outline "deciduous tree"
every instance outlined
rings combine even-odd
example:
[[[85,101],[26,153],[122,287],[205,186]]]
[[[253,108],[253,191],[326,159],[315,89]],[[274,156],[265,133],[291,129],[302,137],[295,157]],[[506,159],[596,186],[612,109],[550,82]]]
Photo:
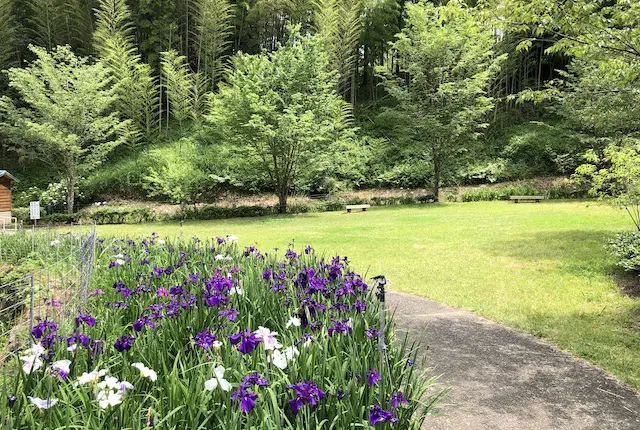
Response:
[[[88,59],[74,55],[69,46],[59,47],[50,52],[42,47],[29,47],[37,58],[26,68],[13,68],[8,71],[9,83],[21,96],[18,103],[5,96],[0,99],[0,116],[2,130],[10,136],[15,148],[21,155],[40,159],[59,172],[66,181],[68,213],[72,213],[74,206],[75,188],[78,178],[89,173],[103,162],[106,157],[125,140],[128,121],[121,122],[113,108],[117,98],[108,69],[102,63],[90,63]]]
[[[246,149],[246,155],[258,157],[279,198],[279,209],[280,213],[286,212],[288,194],[293,187],[301,170],[308,169],[314,154],[327,150],[330,143],[344,138],[350,126],[348,111],[350,107],[336,94],[336,74],[327,71],[327,58],[320,38],[310,36],[302,37],[295,29],[289,36],[288,42],[271,53],[264,52],[258,55],[237,54],[233,59],[233,70],[227,83],[220,86],[220,93],[212,98],[209,122],[216,128],[220,129],[229,140]]]
[[[495,42],[495,34],[475,18],[471,10],[457,1],[451,1],[445,6],[436,7],[423,1],[417,4],[408,5],[406,27],[399,33],[393,46],[401,59],[401,73],[399,77],[391,74],[386,68],[380,70],[384,75],[383,85],[397,103],[394,107],[387,109],[380,115],[390,126],[396,140],[412,147],[416,157],[425,157],[430,160],[433,168],[433,193],[437,200],[442,177],[449,172],[455,160],[478,135],[479,131],[486,126],[485,115],[493,107],[493,100],[487,94],[491,80],[499,70],[504,57],[496,55],[493,49]]]

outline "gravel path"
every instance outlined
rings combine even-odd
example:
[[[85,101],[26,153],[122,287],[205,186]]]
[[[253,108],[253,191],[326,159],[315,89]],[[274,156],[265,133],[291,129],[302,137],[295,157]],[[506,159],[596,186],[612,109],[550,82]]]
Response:
[[[449,430],[463,429],[484,430],[548,429],[597,430],[640,429],[640,394],[617,382],[601,370],[531,336],[525,335],[467,312],[458,310],[407,294],[390,293],[387,298],[390,309],[395,309],[399,336],[408,331],[411,339],[419,339],[434,374],[443,374],[439,383],[452,389],[445,401],[447,405],[441,409],[442,415],[428,418],[423,428]]]

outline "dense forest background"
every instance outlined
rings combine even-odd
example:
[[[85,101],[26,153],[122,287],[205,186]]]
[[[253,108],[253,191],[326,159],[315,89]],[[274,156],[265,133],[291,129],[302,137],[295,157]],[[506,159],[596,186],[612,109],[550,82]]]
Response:
[[[20,178],[14,197],[21,204],[37,197],[59,195],[73,187],[76,205],[117,197],[188,203],[213,200],[230,192],[251,193],[284,188],[287,193],[329,193],[345,189],[383,187],[428,187],[436,193],[439,186],[469,184],[556,175],[570,176],[583,162],[587,149],[599,155],[605,147],[638,134],[635,101],[638,94],[638,6],[628,1],[576,1],[570,5],[548,0],[413,2],[393,0],[0,0],[0,69],[15,71],[0,76],[0,93],[6,101],[0,138],[0,166]],[[29,81],[15,70],[45,61],[45,52],[62,52],[57,46],[68,46],[70,52],[58,55],[56,64],[69,64],[79,58],[88,65],[98,62],[106,71],[114,102],[109,108],[126,127],[118,146],[80,172],[70,185],[66,170],[41,154],[24,132],[35,120],[18,127],[11,114],[32,107],[24,85],[10,84],[11,79]],[[305,158],[297,161],[295,173],[279,182],[272,170],[263,168],[265,160],[243,146],[242,133],[222,132],[224,127],[244,127],[256,114],[247,115],[246,124],[232,122],[243,116],[241,97],[248,97],[241,76],[253,76],[258,86],[264,81],[266,94],[295,91],[267,78],[267,73],[298,80],[286,68],[304,56],[311,79],[325,79],[344,105],[340,138],[323,146],[308,146]],[[258,63],[246,57],[261,58],[275,66],[257,73]],[[294,56],[288,59],[268,55],[288,46]],[[299,39],[305,51],[296,56],[294,39]],[[325,68],[325,75],[315,75],[318,68]]]

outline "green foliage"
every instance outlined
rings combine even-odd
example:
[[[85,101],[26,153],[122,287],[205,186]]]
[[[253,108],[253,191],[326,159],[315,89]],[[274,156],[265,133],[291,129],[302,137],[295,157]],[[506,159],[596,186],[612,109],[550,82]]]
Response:
[[[125,0],[99,0],[99,7],[96,11],[96,28],[93,36],[96,50],[114,78],[117,95],[117,101],[116,106],[122,117],[132,121],[133,131],[130,135],[130,140],[135,143],[138,135],[143,134],[148,136],[154,129],[159,120],[158,106],[159,98],[156,82],[149,65],[143,62],[134,42],[133,29],[131,22],[131,13]]]
[[[517,195],[532,196],[543,196],[547,199],[558,199],[583,198],[587,196],[587,191],[585,188],[569,182],[564,182],[560,184],[553,184],[547,187],[542,187],[524,182],[510,185],[502,185],[490,187],[482,187],[469,189],[463,192],[461,198],[463,202],[503,200],[509,200],[511,196]]]
[[[99,225],[108,224],[134,224],[155,221],[157,217],[155,212],[149,208],[144,207],[140,208],[103,208],[81,215],[82,218],[87,218]]]
[[[362,15],[363,9],[362,0],[319,0],[315,17],[316,27],[318,35],[322,40],[328,57],[328,70],[338,72],[337,90],[339,94],[345,95],[351,86],[356,84],[352,81],[357,61],[357,47],[362,31]]]
[[[281,212],[286,211],[287,197],[300,173],[312,165],[314,156],[327,151],[331,143],[351,137],[348,107],[336,94],[335,74],[326,71],[327,60],[322,45],[322,39],[309,36],[302,37],[294,29],[287,43],[274,52],[251,56],[240,53],[233,58],[234,70],[229,77],[228,83],[220,85],[220,93],[211,99],[211,113],[207,119],[213,127],[219,129],[228,141],[245,148],[247,156],[255,157],[263,163],[259,167],[267,173],[279,198]]]
[[[178,142],[170,152],[158,148],[150,150],[150,155],[156,162],[156,167],[150,167],[144,179],[145,187],[149,196],[182,204],[199,202],[204,195],[209,201],[229,185],[230,178],[223,173],[225,164],[221,164],[222,159],[211,153],[207,154],[207,149],[189,140],[185,139]]]
[[[487,125],[483,121],[487,112],[493,107],[493,100],[487,93],[491,81],[505,58],[494,53],[495,36],[492,30],[477,19],[472,11],[457,1],[451,1],[445,6],[435,7],[430,3],[422,2],[407,6],[407,25],[397,36],[398,40],[392,45],[402,59],[403,76],[398,77],[383,68],[385,88],[397,102],[396,106],[386,109],[382,114],[384,120],[389,124],[398,144],[415,147],[415,152],[430,160],[433,166],[433,181],[434,195],[438,196],[441,178],[451,169],[454,163],[478,135],[478,131]]]
[[[144,61],[147,64],[155,71],[159,71],[160,67],[160,53],[166,51],[173,49],[178,43],[177,2],[177,0],[136,0],[132,2],[132,17],[136,30],[137,45]]]
[[[640,272],[640,232],[625,232],[617,234],[609,243],[609,249],[616,259],[616,264],[626,271],[633,272]]]
[[[17,25],[14,13],[12,0],[0,0],[0,69],[4,69],[12,65],[15,60],[15,45],[17,33]],[[0,88],[4,87],[3,86],[4,77],[0,77]]]
[[[132,154],[119,160],[106,163],[89,176],[85,182],[84,187],[85,196],[88,201],[101,201],[115,197],[126,198],[144,198],[146,194],[144,186],[144,177],[151,168],[157,166],[158,163],[150,156],[148,151],[143,151],[136,154]]]
[[[190,72],[186,63],[186,58],[178,55],[177,51],[173,50],[161,53],[161,66],[163,77],[163,83],[166,90],[166,95],[169,100],[170,110],[173,116],[181,125],[187,118],[191,116],[192,110],[191,96],[193,83],[191,81]]]
[[[198,71],[202,72],[214,86],[220,79],[226,64],[227,53],[232,41],[232,32],[233,10],[231,3],[227,0],[196,0],[195,5],[196,13],[195,15],[197,32],[196,43],[196,48],[198,55]]]
[[[27,0],[26,4],[28,12],[26,27],[31,43],[51,50],[58,45],[71,45],[76,52],[80,52],[86,55],[92,52],[90,35],[93,30],[92,3],[85,0]]]
[[[618,143],[613,143],[607,146],[601,153],[591,150],[587,152],[585,163],[578,168],[574,177],[578,181],[585,181],[591,185],[591,193],[608,202],[616,207],[625,209],[637,229],[640,230],[640,140],[628,138]]]
[[[30,10],[30,17],[29,21],[31,33],[30,38],[35,45],[41,46],[49,50],[53,49],[54,47],[65,43],[63,35],[63,25],[64,21],[63,16],[64,12],[63,8],[64,4],[59,0],[28,0],[28,6]]]
[[[2,121],[2,129],[12,137],[16,149],[24,155],[42,160],[58,171],[65,180],[67,189],[67,209],[70,214],[73,210],[76,183],[79,177],[89,173],[102,163],[108,154],[125,140],[127,122],[120,122],[112,108],[116,99],[114,89],[110,87],[111,80],[108,75],[108,70],[100,63],[90,64],[87,59],[75,56],[68,47],[59,47],[49,54],[44,48],[30,47],[37,59],[24,69],[13,68],[9,70],[10,85],[21,95],[21,104],[15,103],[6,96],[0,99],[0,113]]]
[[[173,116],[179,123],[181,127],[183,122],[189,118],[193,119],[196,125],[200,125],[205,111],[206,101],[206,93],[207,81],[203,73],[192,73],[186,63],[186,57],[178,55],[177,51],[173,51],[161,52],[161,65],[163,77],[163,83],[166,90],[166,95],[169,101],[170,110]]]
[[[503,177],[524,179],[538,176],[559,175],[569,175],[582,163],[582,156],[586,148],[584,142],[564,124],[554,124],[539,122],[530,122],[509,128],[504,138],[507,142],[500,155],[507,163]]]

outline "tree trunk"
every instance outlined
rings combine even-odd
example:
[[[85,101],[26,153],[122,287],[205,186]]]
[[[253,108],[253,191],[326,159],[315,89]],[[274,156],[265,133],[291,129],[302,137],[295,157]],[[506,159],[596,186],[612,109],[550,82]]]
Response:
[[[441,178],[441,165],[440,160],[436,157],[434,157],[434,170],[433,185],[434,201],[439,203],[440,176]]]
[[[75,176],[70,174],[67,178],[67,212],[69,215],[73,214],[74,206],[74,196],[75,180]]]
[[[281,215],[282,214],[286,213],[287,203],[288,194],[288,190],[284,187],[280,187],[278,191],[279,206],[278,211]]]

